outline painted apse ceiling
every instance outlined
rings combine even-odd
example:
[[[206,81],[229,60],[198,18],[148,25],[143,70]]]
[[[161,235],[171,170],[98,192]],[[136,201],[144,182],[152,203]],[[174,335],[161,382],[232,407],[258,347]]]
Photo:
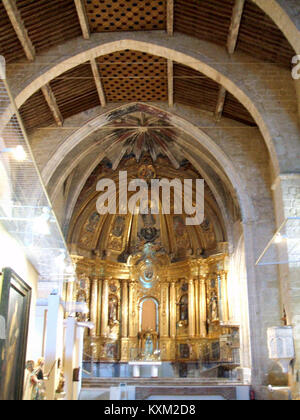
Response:
[[[184,261],[190,258],[202,258],[217,252],[218,244],[226,241],[224,225],[219,207],[208,185],[205,182],[205,217],[201,226],[186,226],[185,220],[186,214],[180,215],[174,214],[174,197],[171,190],[171,214],[163,214],[161,196],[159,198],[159,214],[155,215],[133,214],[99,215],[96,209],[96,203],[99,196],[96,187],[99,180],[108,178],[114,180],[119,192],[119,171],[127,171],[128,181],[135,179],[143,179],[150,184],[152,179],[179,179],[183,183],[185,179],[192,179],[195,188],[195,180],[204,178],[187,159],[179,141],[184,134],[173,125],[167,114],[158,109],[141,104],[132,104],[129,108],[112,111],[106,115],[105,136],[101,140],[102,145],[107,141],[106,155],[90,175],[78,198],[70,225],[68,241],[71,247],[76,245],[76,250],[80,255],[94,257],[120,263],[143,264],[144,282],[146,287],[148,281],[152,284],[154,273],[147,269],[150,260],[153,267],[159,264],[167,264]],[[134,194],[129,192],[128,199]]]

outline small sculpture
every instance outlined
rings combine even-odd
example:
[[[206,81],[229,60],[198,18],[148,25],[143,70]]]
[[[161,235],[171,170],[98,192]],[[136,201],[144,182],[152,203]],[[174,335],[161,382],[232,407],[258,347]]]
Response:
[[[60,372],[59,382],[58,387],[56,391],[57,394],[62,394],[64,393],[65,379],[64,373],[62,369]]]
[[[108,315],[109,323],[110,325],[114,325],[118,319],[118,301],[116,297],[115,296],[111,296],[109,299],[109,305],[108,310],[109,314]]]

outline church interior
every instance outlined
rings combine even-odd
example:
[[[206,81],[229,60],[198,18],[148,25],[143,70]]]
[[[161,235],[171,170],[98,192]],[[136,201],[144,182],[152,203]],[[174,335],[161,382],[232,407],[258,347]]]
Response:
[[[300,4],[298,0],[0,0],[0,400],[251,400],[300,400]],[[166,180],[171,186],[167,197],[161,184],[157,196],[145,195],[134,202],[137,190],[127,186],[136,181],[145,188]],[[198,224],[188,222],[201,205],[197,202],[199,180],[203,180],[203,212]],[[98,206],[102,183],[109,185],[105,203],[115,211],[100,212]],[[192,210],[182,198],[182,186],[189,186]],[[128,203],[133,203],[134,211],[129,211]]]

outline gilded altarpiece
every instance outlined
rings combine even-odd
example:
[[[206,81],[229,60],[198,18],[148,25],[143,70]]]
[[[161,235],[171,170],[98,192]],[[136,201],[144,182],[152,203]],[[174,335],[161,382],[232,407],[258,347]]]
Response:
[[[85,353],[93,357],[94,362],[127,362],[142,355],[147,336],[152,336],[156,344],[148,340],[148,349],[159,350],[161,360],[171,362],[208,361],[232,361],[228,349],[228,342],[225,338],[235,336],[235,347],[237,340],[238,330],[232,328],[228,323],[227,278],[225,267],[226,253],[206,258],[192,259],[182,262],[173,263],[164,255],[156,256],[154,273],[149,271],[146,275],[153,276],[153,287],[144,286],[142,268],[150,271],[149,267],[144,267],[138,256],[130,259],[127,264],[104,261],[96,257],[92,259],[76,258],[78,282],[74,284],[68,284],[66,292],[74,301],[85,300],[89,308],[89,313],[82,315],[96,326],[85,338]],[[152,330],[143,330],[141,319],[141,304],[148,298],[157,303],[157,326]]]

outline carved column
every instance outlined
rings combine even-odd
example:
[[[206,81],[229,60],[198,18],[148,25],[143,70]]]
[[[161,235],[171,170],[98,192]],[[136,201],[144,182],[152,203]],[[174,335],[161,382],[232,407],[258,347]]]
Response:
[[[175,339],[176,335],[176,286],[175,282],[172,282],[170,286],[170,337],[173,339]]]
[[[228,299],[227,280],[227,273],[226,271],[222,271],[220,272],[221,282],[221,289],[222,297],[221,301],[222,305],[222,320],[225,324],[226,323],[229,321],[229,314]]]
[[[169,337],[169,284],[167,283],[162,283],[161,286],[161,296],[160,327],[160,336],[164,338]]]
[[[195,304],[195,332],[196,336],[199,336],[200,315],[199,310],[199,291],[198,282],[198,278],[194,279],[194,290],[195,300],[194,298]]]
[[[195,303],[194,288],[194,281],[195,280],[191,279],[189,281],[189,306],[188,310],[189,316],[189,335],[190,337],[194,337],[195,335],[195,306],[194,301]]]
[[[121,361],[123,362],[127,362],[129,358],[129,349],[128,328],[128,324],[129,320],[128,317],[129,313],[128,296],[128,281],[123,279],[122,284],[122,291],[121,300],[122,304],[121,305],[122,309],[121,330]]]
[[[102,337],[106,337],[107,333],[108,321],[108,309],[109,289],[109,281],[106,279],[103,280],[102,293],[102,306],[101,325],[101,335]]]
[[[207,333],[206,325],[207,317],[207,311],[206,290],[206,275],[202,275],[201,277],[200,275],[200,291],[199,295],[200,317],[200,336],[202,337],[206,337]]]
[[[98,296],[97,313],[97,329],[96,327],[97,332],[97,336],[100,336],[101,334],[101,322],[102,304],[102,282],[100,279],[98,282]]]
[[[127,338],[128,336],[128,284],[127,280],[123,280],[122,285],[122,338]]]
[[[90,308],[90,319],[93,324],[94,322],[95,327],[91,331],[91,336],[95,337],[97,334],[97,327],[96,329],[97,323],[97,313],[98,293],[98,280],[97,278],[93,278],[92,280]]]
[[[135,303],[135,283],[131,282],[129,285],[129,312],[130,316],[129,329],[129,337],[133,337],[132,338],[137,336],[136,325],[136,313],[137,309]]]

